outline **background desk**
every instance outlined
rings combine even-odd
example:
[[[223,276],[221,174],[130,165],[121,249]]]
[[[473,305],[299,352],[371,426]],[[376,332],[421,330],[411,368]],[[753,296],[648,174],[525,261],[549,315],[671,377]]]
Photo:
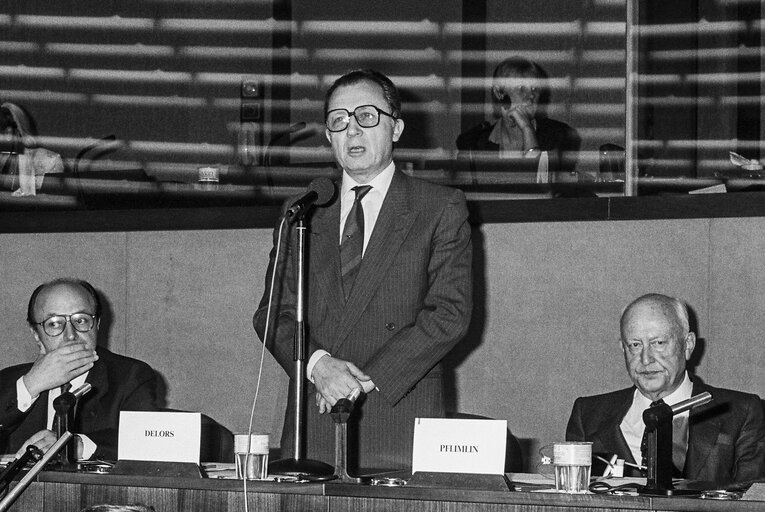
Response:
[[[565,495],[548,493],[476,491],[471,490],[404,487],[393,488],[334,483],[319,484],[248,483],[249,510],[261,512],[280,511],[342,512],[409,511],[480,512],[507,511],[520,512],[649,511],[663,512],[676,511],[724,511],[746,512],[763,511],[764,502],[722,501],[676,498],[624,497],[595,495]],[[163,478],[58,473],[44,472],[39,475],[39,480],[28,487],[10,511],[17,512],[76,512],[89,505],[104,503],[152,505],[158,512],[212,512],[225,511],[240,512],[244,510],[244,496],[241,480]]]

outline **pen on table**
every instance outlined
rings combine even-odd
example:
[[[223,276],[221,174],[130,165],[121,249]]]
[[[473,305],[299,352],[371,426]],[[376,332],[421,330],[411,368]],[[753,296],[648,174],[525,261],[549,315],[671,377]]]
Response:
[[[613,469],[615,463],[617,459],[617,455],[614,455],[611,460],[612,461],[607,460],[600,456],[596,456],[597,459],[607,464],[609,469]],[[627,466],[633,467],[639,470],[644,471],[648,468],[647,467],[624,461],[624,465]]]

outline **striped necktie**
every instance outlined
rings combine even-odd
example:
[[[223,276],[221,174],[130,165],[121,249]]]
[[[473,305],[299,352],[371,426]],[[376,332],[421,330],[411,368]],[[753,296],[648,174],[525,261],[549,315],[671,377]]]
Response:
[[[360,266],[363,252],[364,234],[364,213],[361,201],[366,194],[371,190],[372,186],[367,185],[363,186],[357,186],[352,189],[355,193],[355,198],[351,209],[346,220],[340,246],[340,254],[342,283],[345,300],[347,301]]]

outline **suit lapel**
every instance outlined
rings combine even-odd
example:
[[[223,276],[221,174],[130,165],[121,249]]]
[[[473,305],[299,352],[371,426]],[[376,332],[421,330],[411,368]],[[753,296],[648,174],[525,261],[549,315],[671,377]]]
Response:
[[[708,460],[713,447],[721,430],[718,420],[714,417],[705,417],[704,412],[717,405],[713,402],[691,409],[689,417],[689,440],[685,468],[685,476],[692,479],[696,477],[701,469],[707,467],[710,462]],[[706,391],[706,387],[702,384],[694,382],[692,396]]]
[[[359,285],[354,286],[342,316],[338,331],[338,338],[342,346],[352,328],[356,324],[385,277],[416,217],[416,213],[409,208],[409,187],[406,176],[396,171],[391,182],[362,261],[356,280]]]
[[[309,249],[311,253],[310,260],[315,267],[314,273],[317,290],[311,290],[311,295],[318,300],[326,300],[332,310],[340,310],[345,307],[345,304],[341,282],[339,248],[340,201],[339,197],[333,204],[326,208],[317,209],[311,221],[310,236],[311,245]]]
[[[106,364],[103,359],[110,357],[103,348],[97,348],[99,359],[90,370],[86,379],[86,382],[91,384],[92,388],[90,392],[80,398],[77,403],[75,411],[74,429],[79,432],[83,430],[83,425],[91,418],[97,418],[102,416],[101,405],[101,400],[107,393],[109,388],[108,384]]]
[[[628,388],[619,395],[608,408],[607,414],[610,418],[603,423],[605,429],[595,434],[599,437],[604,448],[613,447],[613,451],[619,455],[623,455],[626,461],[635,464],[639,463],[635,460],[621,430],[620,425],[627,413],[631,405],[635,388]]]

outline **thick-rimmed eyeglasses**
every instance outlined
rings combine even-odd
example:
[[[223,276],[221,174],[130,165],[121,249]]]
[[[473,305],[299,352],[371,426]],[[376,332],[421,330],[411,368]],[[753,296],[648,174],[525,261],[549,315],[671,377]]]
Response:
[[[35,325],[41,325],[45,333],[50,336],[57,336],[64,332],[68,321],[77,332],[88,332],[94,328],[96,316],[88,313],[81,312],[70,315],[60,315],[52,316],[41,322],[36,323]]]
[[[390,113],[384,111],[373,105],[363,105],[355,108],[353,112],[343,109],[334,109],[328,112],[325,121],[327,129],[331,132],[340,132],[346,130],[352,117],[355,117],[358,125],[364,128],[372,128],[378,125],[380,121],[380,113],[389,117],[395,120],[397,117]]]

